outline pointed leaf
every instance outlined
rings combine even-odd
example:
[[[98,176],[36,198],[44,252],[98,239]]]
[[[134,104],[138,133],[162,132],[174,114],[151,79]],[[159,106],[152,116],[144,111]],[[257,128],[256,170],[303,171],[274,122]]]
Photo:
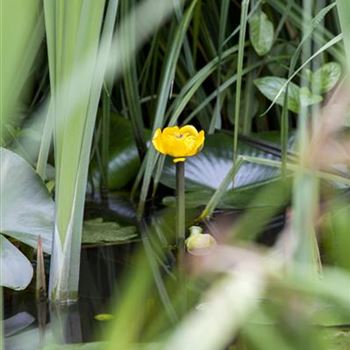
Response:
[[[338,81],[341,75],[341,67],[339,63],[335,62],[330,62],[325,64],[313,73],[312,72],[311,79],[312,83],[314,84],[320,93],[326,93],[334,87]]]
[[[266,77],[255,79],[254,83],[262,94],[271,101],[274,101],[278,104],[282,106],[284,102],[284,98],[286,87],[287,79],[271,76],[266,76]],[[322,97],[318,95],[312,94],[306,87],[300,88],[295,84],[289,81],[288,90],[288,96],[287,105],[289,110],[295,113],[298,113],[301,105],[306,106],[314,104],[322,101]],[[275,100],[276,96],[278,96],[276,102]]]
[[[264,12],[260,11],[260,12],[252,16],[249,22],[249,29],[250,39],[254,49],[259,56],[263,56],[267,54],[270,50],[272,46],[273,42],[274,34],[274,29],[273,24],[268,18]]]

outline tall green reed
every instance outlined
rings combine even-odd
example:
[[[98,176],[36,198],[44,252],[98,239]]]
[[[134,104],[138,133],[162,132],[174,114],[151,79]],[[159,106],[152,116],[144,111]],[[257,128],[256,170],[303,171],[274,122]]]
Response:
[[[42,42],[44,31],[43,11],[40,0],[29,0],[24,3],[18,0],[5,0],[1,2],[1,42],[0,63],[1,69],[0,102],[0,144],[5,145],[12,140],[16,129],[23,118],[23,114],[25,105],[24,101],[25,97],[29,93],[30,81],[30,74],[33,67]]]
[[[68,302],[76,300],[79,280],[80,250],[83,213],[89,157],[97,109],[101,91],[106,64],[105,57],[98,54],[99,46],[104,45],[111,42],[117,8],[117,1],[111,1],[107,9],[103,29],[102,23],[105,1],[52,2],[48,0],[44,2],[46,18],[46,26],[48,33],[48,45],[53,111],[53,132],[56,174],[55,192],[56,210],[53,250],[51,261],[49,295],[51,300],[58,302]],[[85,71],[62,91],[62,84],[76,71],[80,65],[90,54],[93,58]],[[80,95],[79,105],[74,105],[71,96],[78,91]],[[102,28],[101,45],[100,43],[100,32]]]

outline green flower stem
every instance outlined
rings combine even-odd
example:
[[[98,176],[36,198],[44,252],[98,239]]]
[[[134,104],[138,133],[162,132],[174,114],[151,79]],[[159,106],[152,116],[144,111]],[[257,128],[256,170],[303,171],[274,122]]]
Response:
[[[176,188],[177,192],[176,207],[176,237],[177,253],[178,275],[178,280],[180,287],[183,291],[183,294],[181,298],[181,312],[186,313],[186,306],[187,302],[185,281],[184,265],[185,251],[185,176],[184,178],[185,165],[184,161],[180,161],[176,163]]]
[[[184,243],[185,239],[185,179],[184,177],[185,163],[182,161],[176,163],[176,181],[177,197],[176,208],[177,212],[176,225],[176,238],[177,246],[178,250],[179,264],[181,264],[183,260],[184,251],[185,247]]]

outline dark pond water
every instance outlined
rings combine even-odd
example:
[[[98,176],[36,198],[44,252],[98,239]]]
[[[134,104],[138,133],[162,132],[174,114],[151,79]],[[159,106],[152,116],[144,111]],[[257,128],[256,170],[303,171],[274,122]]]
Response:
[[[35,300],[35,294],[33,288],[20,292],[15,292],[8,290],[4,290],[4,313],[5,325],[6,349],[37,349],[37,341],[40,341],[40,337],[53,338],[61,343],[79,343],[97,340],[106,325],[106,321],[95,321],[95,315],[111,312],[110,304],[111,296],[115,300],[118,296],[118,292],[123,273],[130,265],[130,258],[133,248],[132,243],[124,245],[106,246],[82,249],[80,274],[79,299],[76,304],[57,308],[43,303],[38,305]],[[51,329],[54,322],[56,329]]]
[[[132,265],[132,258],[137,243],[119,245],[82,248],[80,272],[79,300],[76,304],[59,308],[45,304],[38,305],[35,300],[35,296],[33,286],[23,292],[4,291],[4,299],[5,339],[6,349],[25,350],[38,349],[43,340],[64,343],[77,343],[88,342],[98,340],[109,321],[97,321],[94,316],[111,312],[111,300],[117,301],[123,276]],[[257,240],[268,245],[272,245],[284,222],[284,214],[277,216],[267,224],[264,232]],[[227,221],[231,223],[240,215],[241,211],[233,211],[229,212],[218,212],[214,217],[213,223]]]

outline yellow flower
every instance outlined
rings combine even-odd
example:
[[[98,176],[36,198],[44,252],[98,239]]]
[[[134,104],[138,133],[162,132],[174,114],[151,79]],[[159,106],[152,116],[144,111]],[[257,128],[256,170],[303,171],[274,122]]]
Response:
[[[205,137],[203,130],[199,132],[197,130],[193,125],[187,125],[180,128],[177,126],[167,127],[162,131],[158,128],[155,133],[153,137],[152,142],[156,150],[164,155],[168,155],[174,158],[173,160],[176,164],[176,162],[185,161],[186,157],[193,156],[200,152],[203,146]]]
[[[194,226],[190,227],[190,236],[185,240],[185,244],[187,249],[190,254],[197,255],[205,255],[209,253],[210,253],[210,248],[214,247],[217,243],[214,237],[207,233],[202,233],[203,231],[201,227],[197,226]]]

